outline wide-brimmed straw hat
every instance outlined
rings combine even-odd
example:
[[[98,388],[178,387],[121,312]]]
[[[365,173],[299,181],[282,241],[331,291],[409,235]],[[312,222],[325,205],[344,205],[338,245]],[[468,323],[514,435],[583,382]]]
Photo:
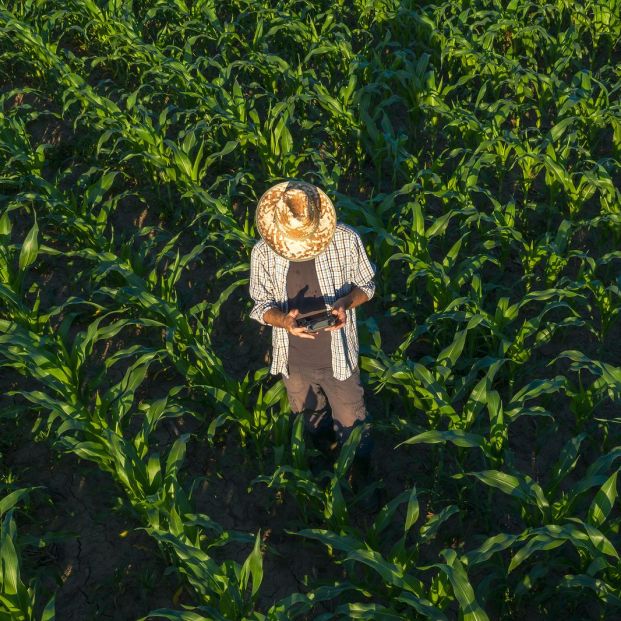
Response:
[[[256,225],[259,233],[268,245],[279,255],[291,261],[302,261],[309,260],[320,254],[330,242],[336,229],[336,212],[330,199],[321,189],[309,183],[301,181],[288,181],[277,184],[266,191],[259,200],[256,213]]]

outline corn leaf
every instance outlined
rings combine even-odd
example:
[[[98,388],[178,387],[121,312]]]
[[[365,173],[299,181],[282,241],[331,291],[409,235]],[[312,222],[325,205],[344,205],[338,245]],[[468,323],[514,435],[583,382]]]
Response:
[[[22,271],[32,264],[36,259],[39,251],[38,236],[38,224],[36,218],[23,243],[20,251],[19,260],[19,269]]]
[[[587,521],[591,524],[597,527],[601,526],[605,521],[615,503],[617,496],[617,478],[618,470],[612,474],[596,494],[589,509],[588,514]]]

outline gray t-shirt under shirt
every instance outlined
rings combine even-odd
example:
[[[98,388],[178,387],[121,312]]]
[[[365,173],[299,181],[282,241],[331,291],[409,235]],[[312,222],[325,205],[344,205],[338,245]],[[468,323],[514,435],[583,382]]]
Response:
[[[289,310],[298,309],[301,315],[327,309],[320,287],[315,266],[315,259],[306,261],[298,262],[290,262],[287,274],[287,291]],[[315,340],[301,338],[293,335],[289,335],[289,368],[331,368],[331,332],[320,329],[315,335]]]

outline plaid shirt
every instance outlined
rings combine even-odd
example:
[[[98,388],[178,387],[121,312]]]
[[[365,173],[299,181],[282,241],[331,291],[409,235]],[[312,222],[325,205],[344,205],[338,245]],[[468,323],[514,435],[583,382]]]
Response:
[[[373,280],[375,268],[369,261],[359,235],[349,226],[338,223],[333,237],[325,251],[314,258],[318,279],[327,309],[338,299],[348,294],[354,286],[358,286],[371,299],[376,289]],[[275,253],[262,239],[252,248],[250,268],[250,295],[255,303],[249,316],[266,326],[263,317],[266,311],[275,308],[288,313],[286,284],[289,261]],[[340,330],[331,331],[331,348],[333,376],[339,380],[346,380],[357,367],[359,351],[355,309],[348,309],[346,325]],[[288,376],[289,335],[284,328],[272,327],[272,354],[271,373]]]

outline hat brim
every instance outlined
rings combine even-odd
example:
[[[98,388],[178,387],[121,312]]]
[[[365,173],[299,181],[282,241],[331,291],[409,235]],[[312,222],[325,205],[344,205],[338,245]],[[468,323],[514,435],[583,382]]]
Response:
[[[290,261],[304,261],[312,259],[323,252],[332,239],[336,229],[336,212],[331,200],[318,186],[310,186],[318,193],[320,206],[318,223],[316,228],[310,236],[303,239],[298,239],[288,236],[276,218],[276,209],[282,199],[285,190],[290,182],[282,182],[270,188],[261,196],[258,203],[255,218],[256,227],[260,235],[275,253]]]

